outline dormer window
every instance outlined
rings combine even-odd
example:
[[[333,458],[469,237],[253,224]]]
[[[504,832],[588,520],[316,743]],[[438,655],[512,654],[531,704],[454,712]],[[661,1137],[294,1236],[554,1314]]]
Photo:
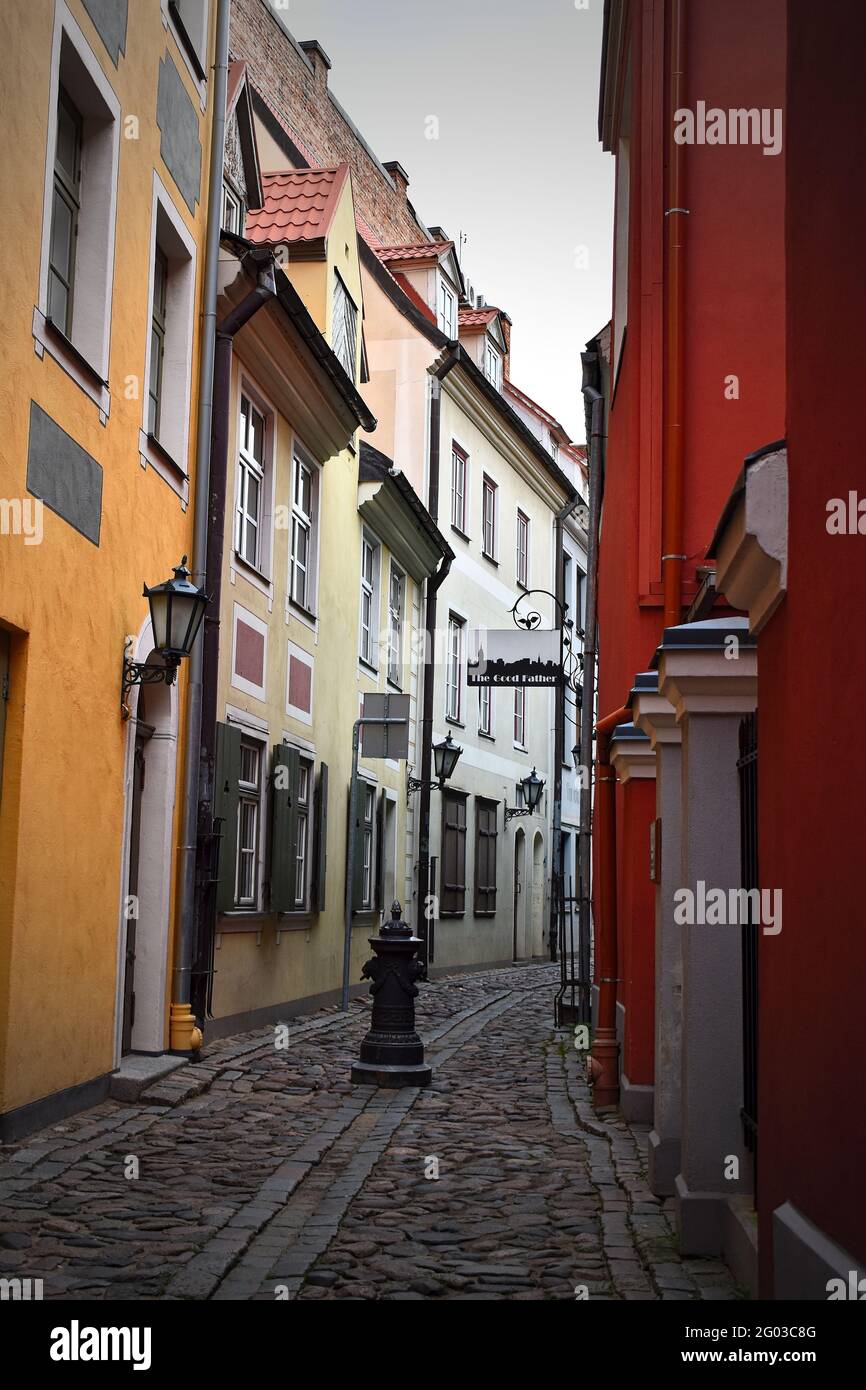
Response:
[[[488,338],[485,345],[484,374],[497,390],[502,391],[502,356]]]
[[[357,325],[358,311],[338,271],[334,271],[334,282],[332,341],[333,350],[353,382],[356,378]]]
[[[438,324],[441,331],[451,340],[456,339],[456,319],[457,301],[456,296],[444,279],[440,275],[439,286]]]
[[[245,213],[243,201],[227,181],[223,181],[222,215],[221,220],[222,229],[237,235],[243,235]]]

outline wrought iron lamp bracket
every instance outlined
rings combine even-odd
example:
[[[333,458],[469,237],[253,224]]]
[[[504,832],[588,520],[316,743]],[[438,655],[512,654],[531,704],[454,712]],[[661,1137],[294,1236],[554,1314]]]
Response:
[[[131,710],[127,702],[127,694],[135,685],[164,683],[172,686],[176,677],[179,661],[171,662],[164,664],[136,662],[129,657],[128,653],[132,646],[133,639],[128,637],[125,643],[122,670],[121,715],[124,720],[131,718]]]
[[[516,817],[530,815],[534,813],[527,807],[523,808],[511,808],[506,805],[504,809],[504,818],[506,825],[510,819]]]

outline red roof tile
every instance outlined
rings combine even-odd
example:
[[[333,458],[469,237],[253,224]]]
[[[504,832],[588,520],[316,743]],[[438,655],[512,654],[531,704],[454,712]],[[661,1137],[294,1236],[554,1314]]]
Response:
[[[434,325],[437,321],[435,314],[426,302],[413,286],[404,273],[395,270],[391,276],[400,286],[404,293],[413,303]]]
[[[419,260],[434,259],[438,260],[444,253],[453,249],[455,244],[451,241],[433,241],[412,245],[407,245],[387,247],[376,247],[377,254],[382,261],[387,264],[394,262],[406,262]]]
[[[328,169],[309,169],[263,174],[264,206],[259,210],[251,210],[247,215],[246,236],[252,242],[270,244],[314,240],[327,235],[339,197],[348,176],[348,164]]]
[[[487,306],[483,308],[460,308],[458,315],[458,322],[459,328],[469,329],[486,327],[500,312],[497,307]]]

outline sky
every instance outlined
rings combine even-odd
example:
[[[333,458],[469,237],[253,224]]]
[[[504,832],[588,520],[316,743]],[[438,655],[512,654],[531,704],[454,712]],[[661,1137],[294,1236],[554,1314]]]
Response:
[[[596,136],[603,0],[559,0],[289,0],[279,15],[297,40],[318,39],[331,60],[330,87],[381,161],[399,160],[410,178],[409,199],[425,225],[441,225],[455,242],[463,234],[463,272],[487,301],[506,310],[512,318],[512,380],[559,419],[578,442],[584,442],[579,353],[610,316],[613,179],[613,157],[603,152]]]

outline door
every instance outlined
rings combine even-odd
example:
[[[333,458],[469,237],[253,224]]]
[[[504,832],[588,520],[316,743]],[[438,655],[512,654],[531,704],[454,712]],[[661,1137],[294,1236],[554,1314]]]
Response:
[[[146,769],[145,748],[155,729],[143,722],[145,690],[143,686],[139,695],[134,754],[130,839],[129,869],[126,900],[123,1001],[121,1048],[123,1055],[131,1050],[132,1031],[135,1018],[135,986],[134,981],[136,942],[139,914],[139,868],[141,849],[141,813]]]
[[[514,846],[513,889],[513,928],[512,961],[520,960],[519,939],[519,924],[523,907],[523,865],[525,837],[523,830],[518,830],[515,835]]]

